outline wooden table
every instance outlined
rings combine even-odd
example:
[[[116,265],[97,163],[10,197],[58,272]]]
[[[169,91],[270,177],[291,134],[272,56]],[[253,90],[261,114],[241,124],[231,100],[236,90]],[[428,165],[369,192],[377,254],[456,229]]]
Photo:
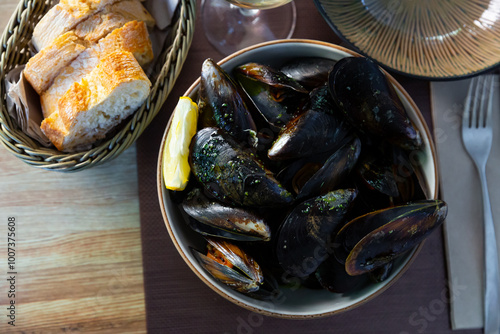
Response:
[[[57,333],[76,332],[109,333],[142,333],[146,332],[137,173],[135,144],[112,162],[80,172],[68,174],[39,170],[27,165],[0,147],[0,333]],[[16,328],[7,324],[8,285],[7,250],[7,225],[9,217],[15,217],[15,282]],[[0,25],[2,32],[17,4],[18,0],[0,0]]]

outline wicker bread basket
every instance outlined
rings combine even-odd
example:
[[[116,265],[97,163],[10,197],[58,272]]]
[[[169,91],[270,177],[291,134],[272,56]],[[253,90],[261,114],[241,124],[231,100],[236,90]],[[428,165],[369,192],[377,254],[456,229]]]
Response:
[[[6,91],[5,78],[6,74],[18,65],[25,64],[30,57],[28,45],[35,25],[54,3],[49,0],[25,0],[20,2],[3,33],[0,48],[0,91],[2,100],[0,114],[0,138],[7,150],[25,162],[37,168],[66,172],[71,172],[86,169],[112,159],[134,143],[160,110],[175,82],[180,72],[188,52],[194,32],[196,0],[179,0],[179,6],[173,21],[171,33],[166,42],[165,47],[156,64],[160,64],[151,80],[153,85],[146,101],[120,128],[112,137],[107,138],[89,150],[76,153],[66,153],[58,151],[54,148],[46,148],[23,133],[14,120],[9,116],[6,106]]]

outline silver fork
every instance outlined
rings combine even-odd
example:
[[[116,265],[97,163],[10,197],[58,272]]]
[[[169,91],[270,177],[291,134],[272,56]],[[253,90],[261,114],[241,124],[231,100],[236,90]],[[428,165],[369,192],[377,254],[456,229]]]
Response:
[[[500,309],[499,304],[500,300],[499,285],[500,287],[498,260],[497,245],[486,178],[486,164],[490,153],[492,142],[492,104],[493,90],[495,79],[494,75],[483,75],[472,79],[466,99],[462,120],[462,137],[465,148],[475,164],[479,173],[482,191],[483,202],[484,236],[485,275],[484,296],[484,334],[499,334],[500,328]]]

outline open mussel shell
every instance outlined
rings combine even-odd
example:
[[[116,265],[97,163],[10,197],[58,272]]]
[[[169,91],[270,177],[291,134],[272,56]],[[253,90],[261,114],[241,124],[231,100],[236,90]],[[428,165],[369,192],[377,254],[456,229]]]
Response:
[[[299,58],[295,58],[285,63],[280,69],[281,72],[294,79],[304,87],[310,90],[325,84],[327,82],[329,73],[333,68],[336,61],[329,59],[318,57],[301,57]]]
[[[421,242],[444,221],[447,214],[447,206],[442,200],[424,200],[405,205],[384,209],[369,213],[352,220],[341,229],[335,238],[335,256],[341,262],[345,261],[345,266],[348,274],[355,275],[366,273],[384,265],[416,246]]]
[[[333,248],[332,234],[344,223],[344,219],[357,193],[356,189],[340,189],[311,199],[298,204],[290,213],[282,224],[278,233],[277,245],[276,252],[279,263],[284,271],[289,274],[296,277],[304,277],[309,275],[314,272],[321,263],[326,259]]]
[[[347,57],[338,61],[329,75],[329,88],[333,98],[343,110],[347,118],[355,126],[366,133],[388,141],[397,146],[410,150],[417,149],[422,146],[422,139],[420,133],[414,126],[408,116],[402,103],[394,89],[384,74],[376,64],[367,58],[357,57]]]
[[[257,109],[271,126],[279,128],[285,126],[299,109],[300,106],[307,97],[308,91],[293,79],[271,67],[266,65],[255,63],[247,63],[234,69],[234,74],[243,89],[252,101]]]
[[[191,141],[189,162],[193,173],[198,181],[211,196],[225,203],[233,205],[253,207],[268,207],[285,206],[293,202],[293,197],[275,178],[272,172],[266,169],[251,151],[244,150],[233,138],[217,128],[205,128],[198,131]]]
[[[357,162],[361,151],[361,141],[356,137],[355,137],[343,146],[329,157],[320,169],[314,173],[311,177],[303,186],[297,196],[297,200],[325,194],[337,188],[337,187],[349,174]]]
[[[338,108],[333,102],[326,86],[323,86],[313,90],[310,94],[310,101],[304,108],[304,110],[291,120],[280,132],[277,138],[268,152],[269,158],[273,160],[295,159],[308,156],[312,156],[337,149],[344,143],[343,139],[351,132],[351,128],[342,117]]]
[[[245,103],[238,90],[237,85],[227,73],[211,59],[206,59],[202,66],[199,95],[200,127],[214,126],[219,128],[231,135],[238,141],[242,143],[247,143],[251,146],[256,146],[256,135],[257,131],[256,126]]]
[[[190,226],[202,234],[215,236],[242,241],[269,241],[271,237],[271,231],[269,227],[261,217],[249,210],[231,206],[211,200],[204,196],[200,189],[195,188],[191,191],[181,205],[185,213],[194,219],[196,222],[190,221]]]
[[[208,256],[193,249],[193,254],[205,270],[207,270],[215,279],[229,287],[240,292],[247,293],[257,291],[264,280],[261,268],[254,259],[237,246],[227,241],[214,238],[207,238]]]
[[[326,152],[326,153],[315,155],[316,156],[307,157],[292,161],[285,165],[277,174],[277,179],[288,189],[293,189],[294,193],[298,194],[303,186],[312,176],[317,171],[321,168],[327,159],[331,156],[332,152]]]

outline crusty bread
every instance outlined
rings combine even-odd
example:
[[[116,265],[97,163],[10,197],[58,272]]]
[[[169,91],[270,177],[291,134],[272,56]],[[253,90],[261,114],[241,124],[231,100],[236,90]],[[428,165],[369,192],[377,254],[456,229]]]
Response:
[[[32,37],[32,42],[37,51],[41,50],[51,43],[56,38],[74,28],[77,24],[81,22],[91,15],[102,9],[106,5],[116,2],[118,0],[100,0],[90,1],[68,0],[61,2],[50,9],[35,26]]]
[[[66,93],[73,83],[79,81],[92,71],[97,65],[101,57],[100,53],[95,50],[98,49],[94,46],[85,50],[71,63],[63,69],[60,73],[53,81],[52,85],[44,92],[40,96],[41,107],[44,118],[48,117],[53,113],[57,111],[59,99]]]
[[[149,80],[133,55],[129,52],[122,50],[109,53],[102,57],[96,67],[84,78],[80,82],[75,82],[59,101],[57,110],[42,122],[41,129],[59,150],[69,152],[89,147],[94,141],[104,138],[107,132],[133,113],[144,101],[148,96],[151,84]]]
[[[51,43],[55,39],[59,36],[71,30],[75,29],[78,36],[89,35],[89,40],[94,40],[94,42],[101,38],[114,29],[131,20],[145,21],[148,26],[154,26],[155,22],[153,18],[142,5],[138,0],[62,0],[45,14],[35,27],[32,38],[32,42],[37,51],[41,50]],[[97,14],[103,12],[102,16]]]
[[[79,55],[86,49],[87,45],[85,41],[77,36],[74,32],[70,31],[56,38],[53,42],[30,59],[26,65],[24,71],[24,75],[34,89],[41,95],[52,83],[55,77]]]
[[[151,42],[145,22],[131,21],[126,24],[121,28],[115,30],[106,37],[99,41],[98,46],[100,53],[107,53],[113,50],[119,49],[131,52],[142,67],[153,60],[153,51]]]
[[[78,57],[61,71],[53,81],[52,85],[40,96],[41,98],[42,111],[45,118],[48,117],[57,110],[59,100],[68,90],[74,82],[78,82],[94,69],[97,65],[102,57],[111,52],[118,50],[128,51],[132,53],[142,67],[143,66],[153,60],[153,52],[146,25],[142,22],[132,21],[120,28],[115,30],[102,39],[96,44],[82,52]]]
[[[124,0],[107,6],[101,11],[96,13],[77,25],[74,30],[76,35],[84,39],[90,43],[95,43],[114,30],[121,27],[131,21],[142,21],[149,27],[153,27],[155,23],[154,19],[138,0]]]

